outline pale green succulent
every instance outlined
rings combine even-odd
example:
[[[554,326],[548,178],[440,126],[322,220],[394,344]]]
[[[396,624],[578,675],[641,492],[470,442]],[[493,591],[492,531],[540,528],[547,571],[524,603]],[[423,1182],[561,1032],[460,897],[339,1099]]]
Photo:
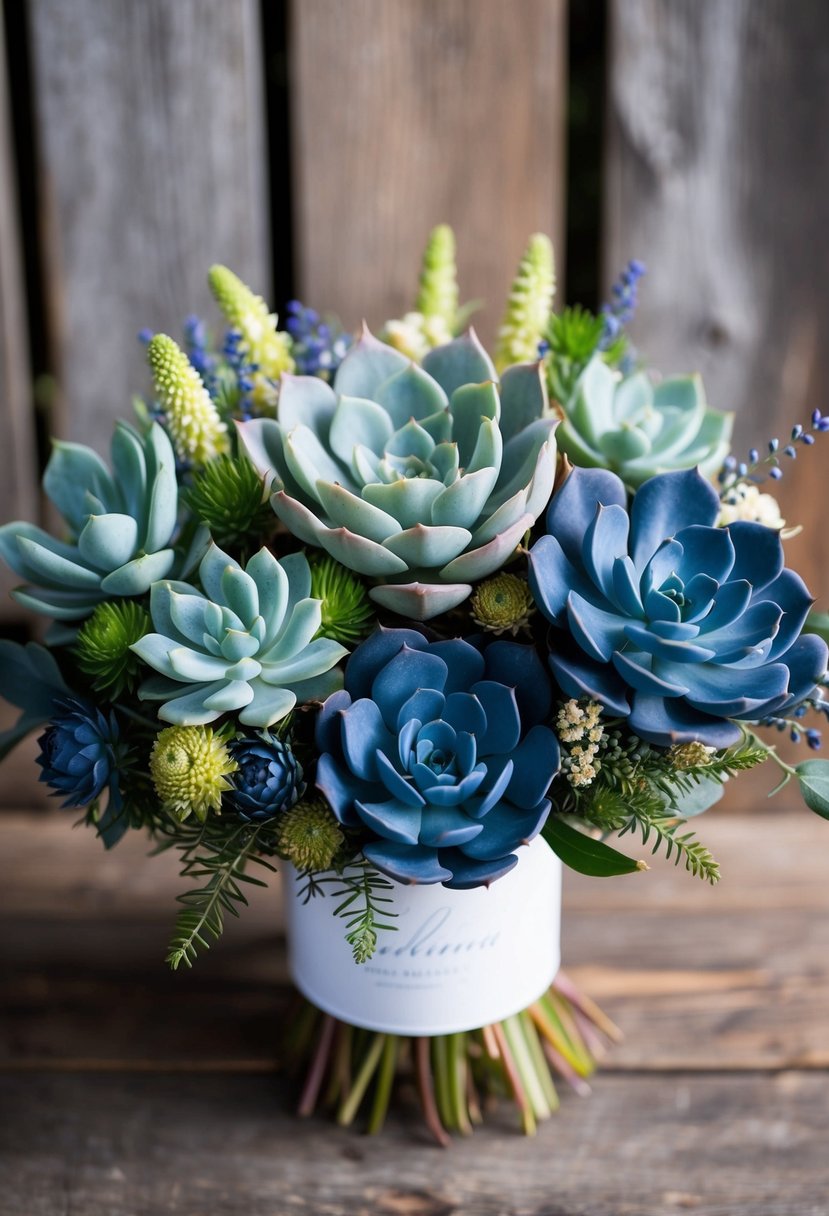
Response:
[[[562,405],[565,417],[557,433],[559,446],[576,466],[608,468],[634,489],[654,475],[697,466],[704,475],[712,475],[721,465],[730,448],[733,414],[708,408],[701,378],[697,375],[668,378],[656,384],[642,371],[621,380],[598,355],[589,362],[569,403]]]
[[[207,724],[227,712],[236,712],[240,723],[264,729],[286,716],[297,703],[324,698],[341,686],[342,679],[335,667],[348,651],[332,639],[315,636],[321,624],[321,601],[311,597],[311,572],[304,554],[292,554],[279,561],[264,547],[243,568],[213,543],[200,563],[199,576],[203,592],[184,582],[156,582],[151,591],[151,613],[156,632],[147,634],[132,646],[133,651],[160,675],[148,679],[139,690],[140,699],[163,702],[157,714],[164,721],[186,726]]]
[[[241,440],[257,468],[273,482],[273,509],[295,537],[321,547],[343,565],[378,581],[370,597],[391,610],[423,621],[452,608],[469,596],[471,583],[500,568],[549,501],[555,473],[555,420],[547,416],[546,394],[538,365],[517,365],[506,372],[499,386],[493,365],[473,333],[429,352],[420,368],[366,332],[341,363],[332,387],[313,377],[283,377],[277,421],[259,419],[239,425]]]
[[[56,442],[44,476],[44,490],[66,522],[68,540],[58,540],[33,524],[17,520],[0,527],[0,557],[30,585],[12,592],[18,602],[62,621],[88,617],[101,601],[144,594],[155,581],[170,574],[175,556],[170,544],[176,529],[178,499],[173,448],[165,432],[155,422],[144,436],[122,421],[118,423],[111,443],[112,473],[94,451],[79,444]]]

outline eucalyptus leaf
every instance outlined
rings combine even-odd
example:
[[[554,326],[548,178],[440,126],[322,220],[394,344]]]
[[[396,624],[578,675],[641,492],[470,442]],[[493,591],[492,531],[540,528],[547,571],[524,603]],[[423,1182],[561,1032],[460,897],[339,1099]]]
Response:
[[[829,761],[823,760],[808,760],[800,763],[795,767],[802,797],[809,808],[822,817],[829,819]]]
[[[704,777],[694,783],[693,787],[686,792],[677,794],[673,801],[673,805],[683,818],[690,818],[698,815],[706,811],[723,797],[724,789],[721,781]]]

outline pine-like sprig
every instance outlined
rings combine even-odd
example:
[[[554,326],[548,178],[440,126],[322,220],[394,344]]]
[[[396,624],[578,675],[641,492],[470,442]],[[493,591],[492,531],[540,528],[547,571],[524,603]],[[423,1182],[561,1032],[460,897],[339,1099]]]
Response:
[[[304,874],[307,883],[300,893],[304,901],[325,894],[325,887],[334,884],[340,888],[330,892],[331,898],[340,901],[334,910],[334,915],[342,917],[346,923],[345,939],[351,947],[354,960],[358,964],[368,961],[376,951],[378,932],[395,930],[397,926],[387,923],[387,918],[393,918],[397,915],[386,906],[393,902],[387,893],[393,890],[392,883],[361,857],[349,864],[346,870],[332,874]]]
[[[664,847],[667,860],[673,857],[675,866],[683,859],[686,871],[714,885],[720,880],[719,865],[705,846],[697,840],[693,831],[678,833],[687,821],[676,816],[669,808],[657,813],[651,809],[643,813],[643,808],[635,806],[627,822],[618,832],[619,837],[635,831],[640,833],[643,844],[647,844],[652,835],[655,839],[651,853],[655,854]]]
[[[202,884],[176,897],[183,908],[178,915],[166,958],[171,969],[176,970],[182,963],[191,968],[199,953],[221,937],[226,912],[236,917],[248,902],[243,885],[262,887],[267,885],[264,881],[244,871],[251,862],[273,873],[276,868],[258,853],[263,847],[262,837],[268,830],[266,824],[258,827],[213,817],[203,823],[181,824],[172,820],[160,822],[156,827],[161,838],[156,853],[175,847],[181,853],[181,876]]]

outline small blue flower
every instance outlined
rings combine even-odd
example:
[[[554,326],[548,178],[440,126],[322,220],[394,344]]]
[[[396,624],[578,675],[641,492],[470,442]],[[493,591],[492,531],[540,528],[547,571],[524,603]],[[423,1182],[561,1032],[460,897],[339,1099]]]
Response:
[[[94,706],[73,698],[55,701],[58,711],[47,729],[39,739],[40,751],[37,761],[42,769],[39,779],[50,787],[53,795],[65,797],[62,807],[85,807],[100,797],[109,788],[111,809],[114,803],[120,805],[120,770],[127,750],[120,737],[120,728],[113,712],[106,716]]]
[[[546,794],[560,763],[558,740],[546,724],[551,708],[551,685],[534,647],[505,641],[492,642],[483,652],[462,639],[431,642],[412,629],[380,629],[354,651],[345,672],[345,690],[328,697],[317,719],[316,739],[319,753],[316,782],[342,826],[368,834],[362,853],[378,870],[402,882],[444,885],[460,889],[487,885],[510,870],[518,862],[513,850],[538,834],[551,808]]]
[[[292,352],[297,374],[318,376],[330,382],[351,345],[351,338],[337,327],[322,320],[316,311],[297,300],[293,300],[288,303],[286,311],[286,328],[292,339]]]
[[[827,645],[814,634],[800,634],[813,600],[799,575],[785,568],[779,532],[760,524],[740,521],[723,528],[715,527],[721,505],[715,489],[694,470],[659,474],[639,487],[628,515],[626,491],[620,479],[606,470],[575,468],[552,500],[547,516],[548,535],[535,543],[530,555],[530,586],[540,610],[559,631],[549,662],[560,685],[569,696],[589,696],[626,719],[635,735],[659,746],[696,740],[718,748],[738,742],[742,731],[731,719],[756,721],[784,714],[812,695],[827,666]]]
[[[238,740],[230,745],[230,751],[239,768],[231,776],[232,788],[225,796],[225,801],[245,822],[262,823],[291,808],[304,791],[303,770],[289,745],[265,731],[255,737]]]

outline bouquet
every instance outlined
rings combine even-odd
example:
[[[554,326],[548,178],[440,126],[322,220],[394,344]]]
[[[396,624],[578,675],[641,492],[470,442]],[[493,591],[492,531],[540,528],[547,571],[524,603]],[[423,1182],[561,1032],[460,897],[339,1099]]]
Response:
[[[790,766],[768,740],[781,730],[817,750],[821,733],[803,717],[826,715],[827,616],[814,613],[804,581],[785,564],[786,527],[773,497],[759,487],[829,427],[822,414],[741,461],[730,454],[731,415],[708,407],[700,378],[650,373],[626,334],[644,267],[631,261],[599,315],[569,307],[554,312],[553,253],[546,237],[532,236],[512,286],[493,357],[480,344],[459,301],[453,233],[442,225],[430,235],[413,312],[355,337],[300,303],[290,303],[284,330],[262,300],[222,265],[207,276],[227,329],[215,340],[194,316],[178,342],[163,334],[142,333],[153,387],[112,435],[110,465],[86,447],[56,440],[42,486],[64,522],[59,537],[21,520],[0,527],[0,556],[23,581],[14,598],[51,621],[42,643],[0,642],[0,693],[21,711],[1,750],[40,729],[40,779],[112,848],[128,830],[145,831],[157,851],[178,849],[186,880],[167,962],[189,967],[276,867],[283,868],[292,976],[302,996],[285,1037],[285,1058],[307,1069],[299,1110],[307,1115],[323,1100],[346,1125],[366,1109],[369,1131],[381,1128],[396,1080],[415,1079],[426,1122],[439,1141],[471,1129],[492,1095],[511,1094],[527,1132],[558,1106],[554,1075],[581,1089],[615,1028],[558,968],[561,864],[597,877],[646,871],[634,840],[714,884],[719,868],[689,822],[720,799],[726,779],[768,760],[817,813],[829,818],[829,764],[814,758]]]

